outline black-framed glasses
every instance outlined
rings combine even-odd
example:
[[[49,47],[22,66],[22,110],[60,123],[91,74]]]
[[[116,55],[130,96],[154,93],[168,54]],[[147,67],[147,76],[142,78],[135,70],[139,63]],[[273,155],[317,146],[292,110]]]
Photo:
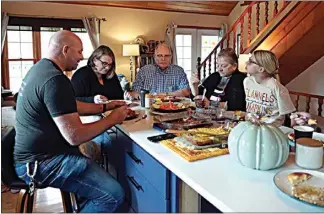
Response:
[[[171,58],[171,55],[170,54],[166,55],[159,54],[155,55],[158,59],[162,59],[163,58],[167,59]]]
[[[96,59],[100,61],[103,67],[110,67],[114,64],[113,63],[109,64],[108,62],[105,62],[99,59]]]
[[[250,58],[249,58],[247,62],[249,64],[255,64],[261,67],[264,67],[258,63],[254,61]]]

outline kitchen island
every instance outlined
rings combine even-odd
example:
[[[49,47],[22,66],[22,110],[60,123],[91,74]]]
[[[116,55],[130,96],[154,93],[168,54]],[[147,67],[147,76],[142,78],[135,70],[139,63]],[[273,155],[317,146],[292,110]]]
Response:
[[[125,146],[126,153],[124,162],[120,158],[116,160],[117,165],[122,162],[126,169],[118,170],[119,177],[125,176],[125,179],[119,179],[123,186],[127,184],[134,187],[126,187],[128,193],[131,201],[130,203],[135,212],[179,212],[184,211],[180,208],[186,195],[181,195],[181,190],[179,192],[180,182],[184,182],[218,209],[222,212],[324,212],[323,208],[306,204],[289,197],[280,191],[275,185],[273,181],[274,175],[281,170],[298,168],[294,162],[294,155],[291,154],[286,164],[278,169],[266,171],[259,171],[247,168],[234,161],[229,155],[225,155],[194,162],[188,162],[172,151],[160,144],[150,142],[147,137],[162,134],[162,132],[152,128],[153,120],[147,109],[136,108],[142,114],[147,114],[148,117],[136,122],[132,121],[126,121],[121,125],[116,125],[117,135],[117,144]],[[286,133],[292,132],[290,128],[282,127],[281,129]],[[324,135],[315,133],[315,137],[324,139]],[[148,191],[144,191],[141,183],[146,183],[147,187]],[[139,178],[129,175],[128,173],[138,174]],[[199,204],[199,200],[189,202]],[[152,204],[152,210],[146,207]],[[135,191],[143,191],[140,195]],[[190,210],[194,213],[198,210]],[[324,173],[323,167],[320,171]],[[157,207],[162,209],[156,210]],[[139,200],[146,200],[142,202]]]

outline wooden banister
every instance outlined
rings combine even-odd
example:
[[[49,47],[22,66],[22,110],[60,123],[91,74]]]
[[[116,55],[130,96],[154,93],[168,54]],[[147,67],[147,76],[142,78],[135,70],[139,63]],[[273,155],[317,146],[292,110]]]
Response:
[[[317,95],[300,92],[289,91],[289,94],[297,96],[296,97],[296,99],[294,103],[297,110],[298,110],[300,97],[304,97],[306,98],[306,102],[305,106],[306,112],[310,112],[310,107],[311,99],[316,99],[318,100],[317,105],[318,103],[317,115],[320,116],[322,115],[322,106],[324,102],[324,96],[320,95]]]

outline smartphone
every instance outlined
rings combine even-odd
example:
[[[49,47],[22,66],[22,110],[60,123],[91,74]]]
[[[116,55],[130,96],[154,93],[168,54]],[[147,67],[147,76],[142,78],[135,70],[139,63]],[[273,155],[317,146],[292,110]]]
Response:
[[[167,133],[168,134],[163,134],[155,136],[147,137],[148,140],[152,142],[156,143],[163,140],[172,139],[176,137],[176,135],[175,134]]]

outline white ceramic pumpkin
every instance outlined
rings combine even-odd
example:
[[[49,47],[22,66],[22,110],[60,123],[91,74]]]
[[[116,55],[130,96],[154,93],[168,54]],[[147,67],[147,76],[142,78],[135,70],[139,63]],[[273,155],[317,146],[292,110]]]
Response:
[[[288,158],[289,152],[288,138],[279,128],[269,125],[256,125],[248,121],[238,124],[231,132],[228,139],[228,144],[230,155],[233,157],[243,165],[250,168],[261,170],[267,170],[279,167],[285,163]]]

